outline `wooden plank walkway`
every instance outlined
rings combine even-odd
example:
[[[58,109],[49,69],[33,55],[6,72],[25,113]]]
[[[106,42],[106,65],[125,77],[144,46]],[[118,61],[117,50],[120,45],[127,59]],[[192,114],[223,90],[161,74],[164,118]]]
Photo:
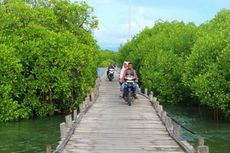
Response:
[[[169,135],[165,127],[156,113],[148,99],[143,96],[138,95],[139,98],[135,100],[132,106],[128,106],[119,96],[119,87],[118,80],[114,80],[110,83],[104,76],[101,80],[101,84],[99,90],[99,97],[93,105],[83,117],[80,123],[76,128],[74,132],[64,149],[63,153],[148,153],[152,152],[157,153],[182,153],[184,152],[181,148]]]

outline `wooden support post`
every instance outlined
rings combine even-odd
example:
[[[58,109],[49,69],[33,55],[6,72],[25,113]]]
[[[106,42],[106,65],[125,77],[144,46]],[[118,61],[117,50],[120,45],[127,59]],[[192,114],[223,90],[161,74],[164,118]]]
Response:
[[[85,109],[85,105],[86,104],[82,103],[82,108],[84,112],[86,108]]]
[[[74,115],[74,122],[78,121],[77,120],[77,110],[74,110],[73,117]]]
[[[95,88],[93,89],[94,97],[94,102],[96,100],[97,96],[97,89]]]
[[[96,85],[93,89],[94,89],[94,94],[96,98],[97,96],[97,91],[96,93],[97,87]]]
[[[94,93],[92,89],[90,96],[92,98],[89,100],[94,101]]]
[[[95,82],[95,88],[96,90],[99,82],[98,81],[98,77]]]
[[[155,106],[156,111],[158,111],[159,103],[160,102],[156,101]]]
[[[144,93],[147,97],[148,95],[148,89],[146,87],[144,92],[146,93]]]
[[[51,145],[46,145],[46,153],[52,153],[52,150]]]
[[[158,110],[157,110],[159,115],[161,116],[161,113],[163,109],[163,106],[162,105],[158,105]]]
[[[99,86],[96,90],[97,95],[97,99],[99,96]]]
[[[84,108],[87,109],[88,108],[88,104],[87,101],[84,101]]]
[[[94,102],[92,101],[90,101],[90,97],[88,95],[85,100],[86,100],[89,105],[90,105]]]
[[[170,119],[167,115],[166,118],[166,127],[170,130],[172,130],[173,126],[172,124],[171,117]]]
[[[82,102],[79,106],[80,113],[84,111],[83,105]]]
[[[197,153],[209,153],[209,147],[207,146],[198,146],[197,149]]]
[[[72,126],[72,115],[71,114],[66,116],[65,115],[65,120],[67,128],[71,128]]]
[[[99,89],[100,83],[100,79],[98,78],[96,92],[97,90],[97,96],[99,96]]]
[[[202,137],[198,137],[197,144],[197,146],[203,146],[204,144],[204,138]]]
[[[156,106],[157,98],[155,97],[153,97],[152,100],[153,105],[156,110]]]
[[[151,91],[149,95],[149,98],[150,102],[153,102],[153,92]]]
[[[209,147],[205,145],[204,144],[204,138],[202,137],[198,137],[197,146],[197,153],[209,153]]]
[[[154,95],[153,91],[152,90],[150,93],[153,97]]]
[[[91,98],[88,96],[87,96],[84,101],[84,108],[85,108],[89,107],[91,102],[90,101],[89,99]]]
[[[176,138],[180,138],[180,130],[181,126],[177,124],[175,124],[173,128],[173,132]]]
[[[87,99],[85,99],[85,101],[87,105],[88,108],[90,105],[90,101]]]
[[[82,105],[85,111],[86,107],[86,101],[84,101],[83,100]]]
[[[166,118],[166,111],[162,111],[161,114],[161,118],[163,123],[165,124]]]
[[[99,95],[99,84],[96,89],[95,87],[96,99]]]
[[[64,122],[60,124],[60,127],[61,139],[64,139],[66,134],[66,126]]]

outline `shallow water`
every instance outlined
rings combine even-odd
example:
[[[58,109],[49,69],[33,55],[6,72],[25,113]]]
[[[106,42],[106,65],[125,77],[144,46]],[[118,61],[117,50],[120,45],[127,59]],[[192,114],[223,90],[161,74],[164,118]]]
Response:
[[[43,119],[33,119],[16,122],[0,123],[0,153],[45,153],[47,143],[48,144],[52,146],[52,150],[55,150],[57,145],[60,140],[60,131],[59,124],[65,120],[65,119],[64,115],[58,115],[60,116],[55,116]],[[104,73],[105,69],[106,68],[97,68],[98,76],[100,76]]]
[[[165,106],[166,111],[177,121],[186,127],[196,133],[195,135],[183,129],[181,134],[183,138],[187,140],[194,145],[196,145],[198,135],[204,137],[205,141],[205,145],[209,145],[209,152],[212,153],[230,153],[230,123],[221,121],[222,122],[213,121],[210,116],[211,114],[204,111],[203,109],[201,114],[200,111],[199,113],[198,108],[189,107],[169,106]]]
[[[29,153],[33,152],[40,153],[44,153],[47,144],[51,144],[54,150],[57,145],[60,138],[59,124],[64,121],[64,116],[55,116],[50,118],[42,119],[34,119],[17,122],[4,123],[0,123],[0,153]],[[230,145],[230,123],[226,122],[218,122],[214,121],[207,117],[203,116],[201,117],[196,108],[189,107],[165,106],[166,111],[176,120],[183,125],[191,130],[196,133],[195,135],[188,132],[182,129],[182,137],[187,140],[195,146],[198,136],[201,136],[205,138],[205,144],[209,146],[210,153],[230,153],[229,143]]]
[[[52,149],[55,149],[60,139],[60,135],[59,124],[64,121],[64,117],[65,116],[61,115],[43,119],[36,119],[26,120],[18,122],[0,123],[0,153],[34,153],[32,152],[41,153],[45,153],[46,145],[48,144],[52,145]],[[197,134],[192,134],[182,128],[181,134],[183,139],[185,139],[191,143],[195,146],[198,136],[201,136],[205,138],[205,144],[209,146],[210,153],[230,153],[230,122],[218,122],[214,121],[210,118],[211,114],[203,110],[202,113],[197,110],[199,108],[164,105],[165,109],[171,117],[189,129]],[[105,68],[101,68],[97,69],[99,77],[104,72]]]
[[[34,152],[39,153],[44,153],[46,149],[46,145],[48,144],[52,145],[52,149],[54,149],[58,144],[59,139],[60,141],[60,135],[59,124],[64,121],[64,116],[55,116],[50,118],[42,119],[34,119],[17,122],[1,123],[0,124],[0,152],[3,153],[30,153]]]

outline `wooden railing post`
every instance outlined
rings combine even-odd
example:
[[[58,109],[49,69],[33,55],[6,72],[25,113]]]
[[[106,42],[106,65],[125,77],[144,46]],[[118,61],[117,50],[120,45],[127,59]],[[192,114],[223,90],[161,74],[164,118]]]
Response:
[[[99,91],[100,79],[98,77],[97,81],[97,85],[96,92],[98,98],[99,95]]]
[[[77,120],[77,110],[74,110],[73,117],[74,115],[74,122],[78,121]]]
[[[61,139],[64,139],[66,134],[66,126],[64,122],[60,124],[60,127]]]
[[[166,118],[166,114],[167,116],[166,111],[162,111],[161,114],[161,118],[163,123],[165,124]]]
[[[180,138],[180,130],[181,126],[177,124],[176,123],[173,127],[173,132],[176,138]]]
[[[207,146],[198,146],[197,149],[197,153],[209,153],[209,147]]]
[[[153,105],[156,110],[156,106],[157,98],[155,97],[153,97],[152,100]]]
[[[197,144],[197,146],[203,146],[204,144],[204,138],[202,137],[198,137]]]
[[[155,97],[153,97],[153,102],[156,103],[157,102],[157,98]]]
[[[148,96],[148,89],[146,87],[144,92],[145,96]]]
[[[51,145],[46,145],[46,153],[52,153],[52,150]]]
[[[160,102],[156,101],[155,106],[156,111],[158,111],[159,103]]]
[[[162,105],[158,105],[158,107],[157,111],[161,118],[161,113],[163,109],[163,106]]]
[[[83,101],[84,109],[88,108],[88,102],[86,100],[84,102]]]
[[[84,107],[82,103],[79,105],[79,107],[80,113],[84,111]]]
[[[170,119],[167,115],[166,118],[166,123],[165,121],[166,127],[170,130],[172,130],[173,126],[172,124],[171,117]]]
[[[90,101],[92,101],[93,103],[95,96],[94,98],[94,94],[93,89],[90,94],[90,98],[91,96]]]
[[[149,95],[149,98],[150,102],[153,102],[153,92],[151,91]]]
[[[209,147],[205,145],[204,144],[204,138],[202,137],[198,137],[197,149],[197,153],[209,153]]]
[[[76,127],[77,122],[79,119],[79,122],[82,118],[84,114],[91,105],[95,102],[99,95],[99,93],[100,83],[102,78],[100,77],[98,77],[95,81],[94,89],[93,87],[91,90],[91,91],[85,99],[85,101],[81,102],[78,107],[79,107],[79,113],[78,110],[74,110],[74,112],[70,115],[65,116],[65,122],[61,123],[60,126],[60,133],[61,141],[59,142],[59,146],[57,147],[55,153],[56,151],[58,152],[63,149],[66,142],[67,141],[70,139],[70,136]],[[47,145],[46,151],[51,150]],[[104,73],[106,74],[106,70]],[[73,120],[72,118],[73,115]]]
[[[72,124],[72,115],[70,114],[71,115],[66,115],[65,118],[65,120],[67,128],[71,128]]]

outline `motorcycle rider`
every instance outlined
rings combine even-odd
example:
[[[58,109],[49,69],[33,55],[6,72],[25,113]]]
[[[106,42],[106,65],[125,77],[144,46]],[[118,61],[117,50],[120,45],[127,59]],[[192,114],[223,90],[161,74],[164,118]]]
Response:
[[[109,69],[115,69],[114,65],[111,63],[107,66],[107,77],[109,73]]]
[[[136,94],[139,89],[139,87],[137,83],[138,83],[138,78],[136,72],[133,68],[133,65],[130,61],[128,64],[128,67],[125,71],[123,75],[121,81],[122,79],[123,84],[122,85],[122,89],[123,93],[125,89],[126,88],[124,84],[124,80],[127,75],[130,75],[134,77],[135,81],[135,83],[133,85],[134,94],[134,98],[137,98],[137,95]]]

